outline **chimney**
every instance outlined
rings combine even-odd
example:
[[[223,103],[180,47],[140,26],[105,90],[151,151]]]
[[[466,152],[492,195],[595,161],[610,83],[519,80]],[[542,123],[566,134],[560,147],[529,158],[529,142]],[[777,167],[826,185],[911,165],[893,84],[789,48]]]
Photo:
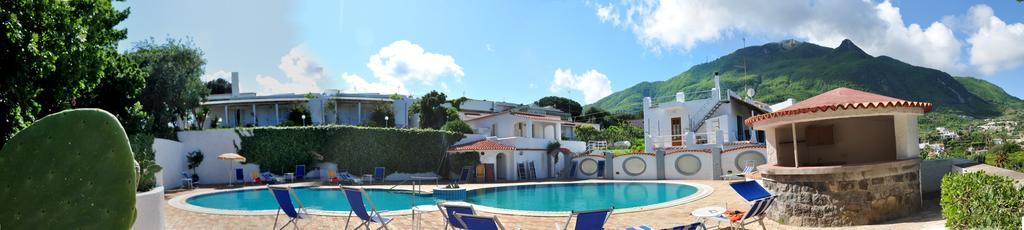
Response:
[[[644,109],[651,108],[652,104],[652,100],[651,97],[644,97],[643,100],[643,107]]]
[[[239,73],[237,72],[231,72],[231,88],[232,86],[231,93],[231,98],[237,98],[239,95]]]
[[[721,90],[719,73],[718,72],[714,72],[714,83],[715,85],[713,98],[717,101],[720,101],[721,99]]]
[[[677,102],[685,102],[685,93],[683,92],[678,92],[675,94],[675,98]]]

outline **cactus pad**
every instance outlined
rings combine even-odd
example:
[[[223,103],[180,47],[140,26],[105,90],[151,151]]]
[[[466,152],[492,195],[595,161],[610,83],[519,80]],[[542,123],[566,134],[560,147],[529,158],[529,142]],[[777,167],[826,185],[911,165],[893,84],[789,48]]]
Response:
[[[66,229],[130,229],[135,220],[135,196],[136,184],[133,155],[125,132],[114,116],[102,110],[92,109],[79,109],[60,112],[42,118],[10,139],[0,151],[0,229],[30,229],[43,228]]]

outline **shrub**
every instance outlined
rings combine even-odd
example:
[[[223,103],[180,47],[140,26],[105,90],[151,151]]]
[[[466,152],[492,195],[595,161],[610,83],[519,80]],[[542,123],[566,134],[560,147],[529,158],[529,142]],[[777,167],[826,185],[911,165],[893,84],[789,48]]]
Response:
[[[155,174],[163,169],[155,163],[155,152],[152,147],[154,140],[154,136],[151,134],[138,134],[130,137],[129,140],[134,155],[134,159],[140,164],[140,176],[137,188],[137,192],[143,192],[151,190],[152,188],[156,186],[156,181]]]
[[[468,134],[472,134],[473,132],[472,128],[466,123],[464,121],[456,119],[457,120],[452,120],[445,123],[441,128],[441,130],[457,133]]]
[[[238,129],[241,139],[238,152],[247,158],[247,162],[259,164],[261,168],[276,173],[291,172],[297,164],[313,165],[315,155],[322,156],[324,162],[331,162],[337,164],[339,169],[346,170],[354,174],[367,174],[372,172],[373,167],[386,167],[389,172],[437,172],[444,175],[440,166],[449,146],[462,138],[461,134],[444,131],[417,129],[400,129],[331,125],[327,126],[295,127],[263,127]]]
[[[941,189],[941,199],[942,213],[946,220],[946,226],[952,229],[1003,228],[1021,226],[1021,217],[1024,213],[1024,188],[1018,188],[1011,179],[1001,176],[990,175],[979,172],[961,174],[950,174],[942,178]]]

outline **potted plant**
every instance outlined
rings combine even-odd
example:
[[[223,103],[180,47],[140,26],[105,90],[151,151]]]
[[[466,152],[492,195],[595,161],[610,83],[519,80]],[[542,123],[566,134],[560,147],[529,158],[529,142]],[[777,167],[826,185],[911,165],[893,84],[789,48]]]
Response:
[[[198,183],[200,178],[199,177],[195,170],[203,161],[204,160],[204,156],[200,150],[197,150],[187,154],[188,168],[188,169],[192,170],[192,174],[191,174],[193,182],[194,183]]]

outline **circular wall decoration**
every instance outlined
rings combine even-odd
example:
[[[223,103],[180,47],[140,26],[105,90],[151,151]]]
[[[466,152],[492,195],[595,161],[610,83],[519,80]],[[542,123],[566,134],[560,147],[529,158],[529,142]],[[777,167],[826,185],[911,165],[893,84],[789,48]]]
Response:
[[[692,154],[686,154],[681,156],[676,159],[675,164],[676,170],[680,173],[684,175],[693,175],[699,172],[702,166],[701,161],[698,157]]]
[[[596,174],[598,166],[597,165],[597,161],[593,159],[585,159],[580,162],[580,171],[585,175],[591,176]]]
[[[630,157],[623,161],[622,168],[625,173],[632,176],[636,176],[640,175],[646,171],[646,162],[641,158],[637,156],[632,156],[634,157]]]
[[[747,164],[748,161],[753,162],[754,167],[755,166],[767,163],[766,162],[766,159],[763,153],[755,151],[749,151],[738,154],[735,159],[735,163],[736,169],[742,171]]]

